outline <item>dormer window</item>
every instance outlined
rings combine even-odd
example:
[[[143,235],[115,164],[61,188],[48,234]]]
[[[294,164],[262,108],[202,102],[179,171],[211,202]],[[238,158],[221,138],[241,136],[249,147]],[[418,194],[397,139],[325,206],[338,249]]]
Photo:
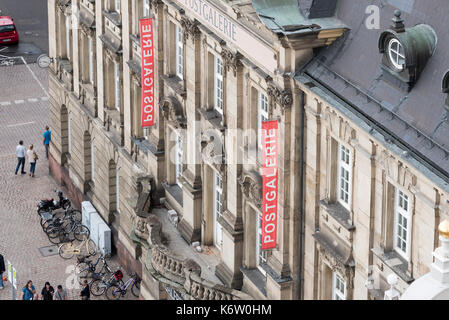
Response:
[[[401,12],[397,9],[394,13],[393,24],[390,28],[381,33],[378,45],[380,54],[383,54],[381,63],[382,75],[382,80],[386,81],[404,90],[409,91],[416,83],[426,64],[434,53],[437,41],[437,36],[434,30],[429,25],[419,24],[409,28],[406,28],[401,17]]]
[[[400,42],[395,38],[393,38],[389,41],[388,48],[388,52],[390,61],[393,67],[397,69],[398,71],[402,71],[404,69],[405,61],[405,56],[404,49]]]

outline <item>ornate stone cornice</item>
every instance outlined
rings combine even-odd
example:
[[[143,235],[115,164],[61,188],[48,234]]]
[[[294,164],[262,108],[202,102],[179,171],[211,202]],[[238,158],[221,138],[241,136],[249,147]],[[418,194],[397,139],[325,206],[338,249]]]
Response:
[[[180,22],[183,29],[183,35],[184,35],[183,39],[184,43],[191,35],[194,40],[197,36],[199,36],[201,32],[197,25],[201,24],[196,20],[190,20],[190,19],[186,17],[182,17]]]
[[[274,83],[270,82],[269,81],[267,91],[268,95],[272,98],[272,102],[278,104],[281,108],[282,113],[284,113],[286,108],[288,108],[292,106],[293,100],[292,91],[288,89],[281,89],[277,87]]]
[[[226,72],[227,70],[228,72],[231,67],[234,72],[234,76],[236,76],[238,69],[238,68],[243,67],[241,60],[244,56],[242,54],[238,52],[234,53],[230,50],[225,48],[222,48],[222,50],[221,54],[223,61]]]

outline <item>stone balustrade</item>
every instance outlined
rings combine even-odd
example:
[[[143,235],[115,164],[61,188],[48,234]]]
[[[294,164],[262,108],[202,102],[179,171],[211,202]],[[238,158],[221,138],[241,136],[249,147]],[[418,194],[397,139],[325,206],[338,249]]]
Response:
[[[185,289],[191,297],[192,299],[199,300],[252,300],[252,297],[240,291],[236,290],[211,282],[207,280],[203,279],[196,274],[188,271],[186,271],[186,280],[184,284]]]
[[[148,236],[146,240],[149,246],[149,259],[152,268],[160,275],[166,279],[177,283],[183,285],[185,292],[184,296],[191,299],[198,300],[250,300],[254,298],[240,291],[223,286],[201,278],[201,268],[194,260],[181,257],[173,253],[162,244],[162,225],[156,216],[152,215],[146,219],[146,228],[148,231]]]

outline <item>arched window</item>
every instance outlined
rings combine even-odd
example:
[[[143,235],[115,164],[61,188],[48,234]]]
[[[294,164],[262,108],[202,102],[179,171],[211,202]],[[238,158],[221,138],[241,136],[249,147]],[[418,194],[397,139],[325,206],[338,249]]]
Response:
[[[401,71],[404,69],[405,59],[405,54],[404,49],[401,43],[395,38],[394,38],[389,41],[388,46],[388,55],[392,66]]]

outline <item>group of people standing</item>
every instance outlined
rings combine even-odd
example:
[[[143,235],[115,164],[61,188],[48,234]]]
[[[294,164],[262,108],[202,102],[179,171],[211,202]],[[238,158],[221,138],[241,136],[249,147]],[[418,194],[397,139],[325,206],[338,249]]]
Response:
[[[56,292],[49,282],[46,282],[41,292],[40,300],[69,300],[66,290],[63,289],[62,285],[58,285]],[[39,300],[39,296],[37,293],[32,281],[30,279],[23,288],[20,294],[20,300]],[[80,293],[81,300],[90,300],[90,289],[87,280],[83,280],[83,287]],[[0,254],[0,290],[4,289],[3,273],[6,271],[4,259],[3,255]]]
[[[58,285],[56,292],[49,282],[46,282],[41,292],[41,300],[68,300],[67,292],[63,289],[62,285]],[[20,300],[39,300],[39,297],[31,280],[29,280],[23,288],[21,293]]]
[[[21,174],[26,174],[26,171],[24,171],[25,163],[25,158],[27,157],[30,164],[30,171],[29,176],[34,177],[35,175],[36,163],[39,158],[32,144],[28,147],[28,151],[23,145],[23,141],[21,139],[16,149],[16,154],[18,161],[15,171],[16,176],[20,167],[21,167]],[[48,159],[49,146],[51,139],[51,132],[48,126],[46,126],[45,131],[43,135],[43,143],[45,147],[46,153],[46,158]]]

